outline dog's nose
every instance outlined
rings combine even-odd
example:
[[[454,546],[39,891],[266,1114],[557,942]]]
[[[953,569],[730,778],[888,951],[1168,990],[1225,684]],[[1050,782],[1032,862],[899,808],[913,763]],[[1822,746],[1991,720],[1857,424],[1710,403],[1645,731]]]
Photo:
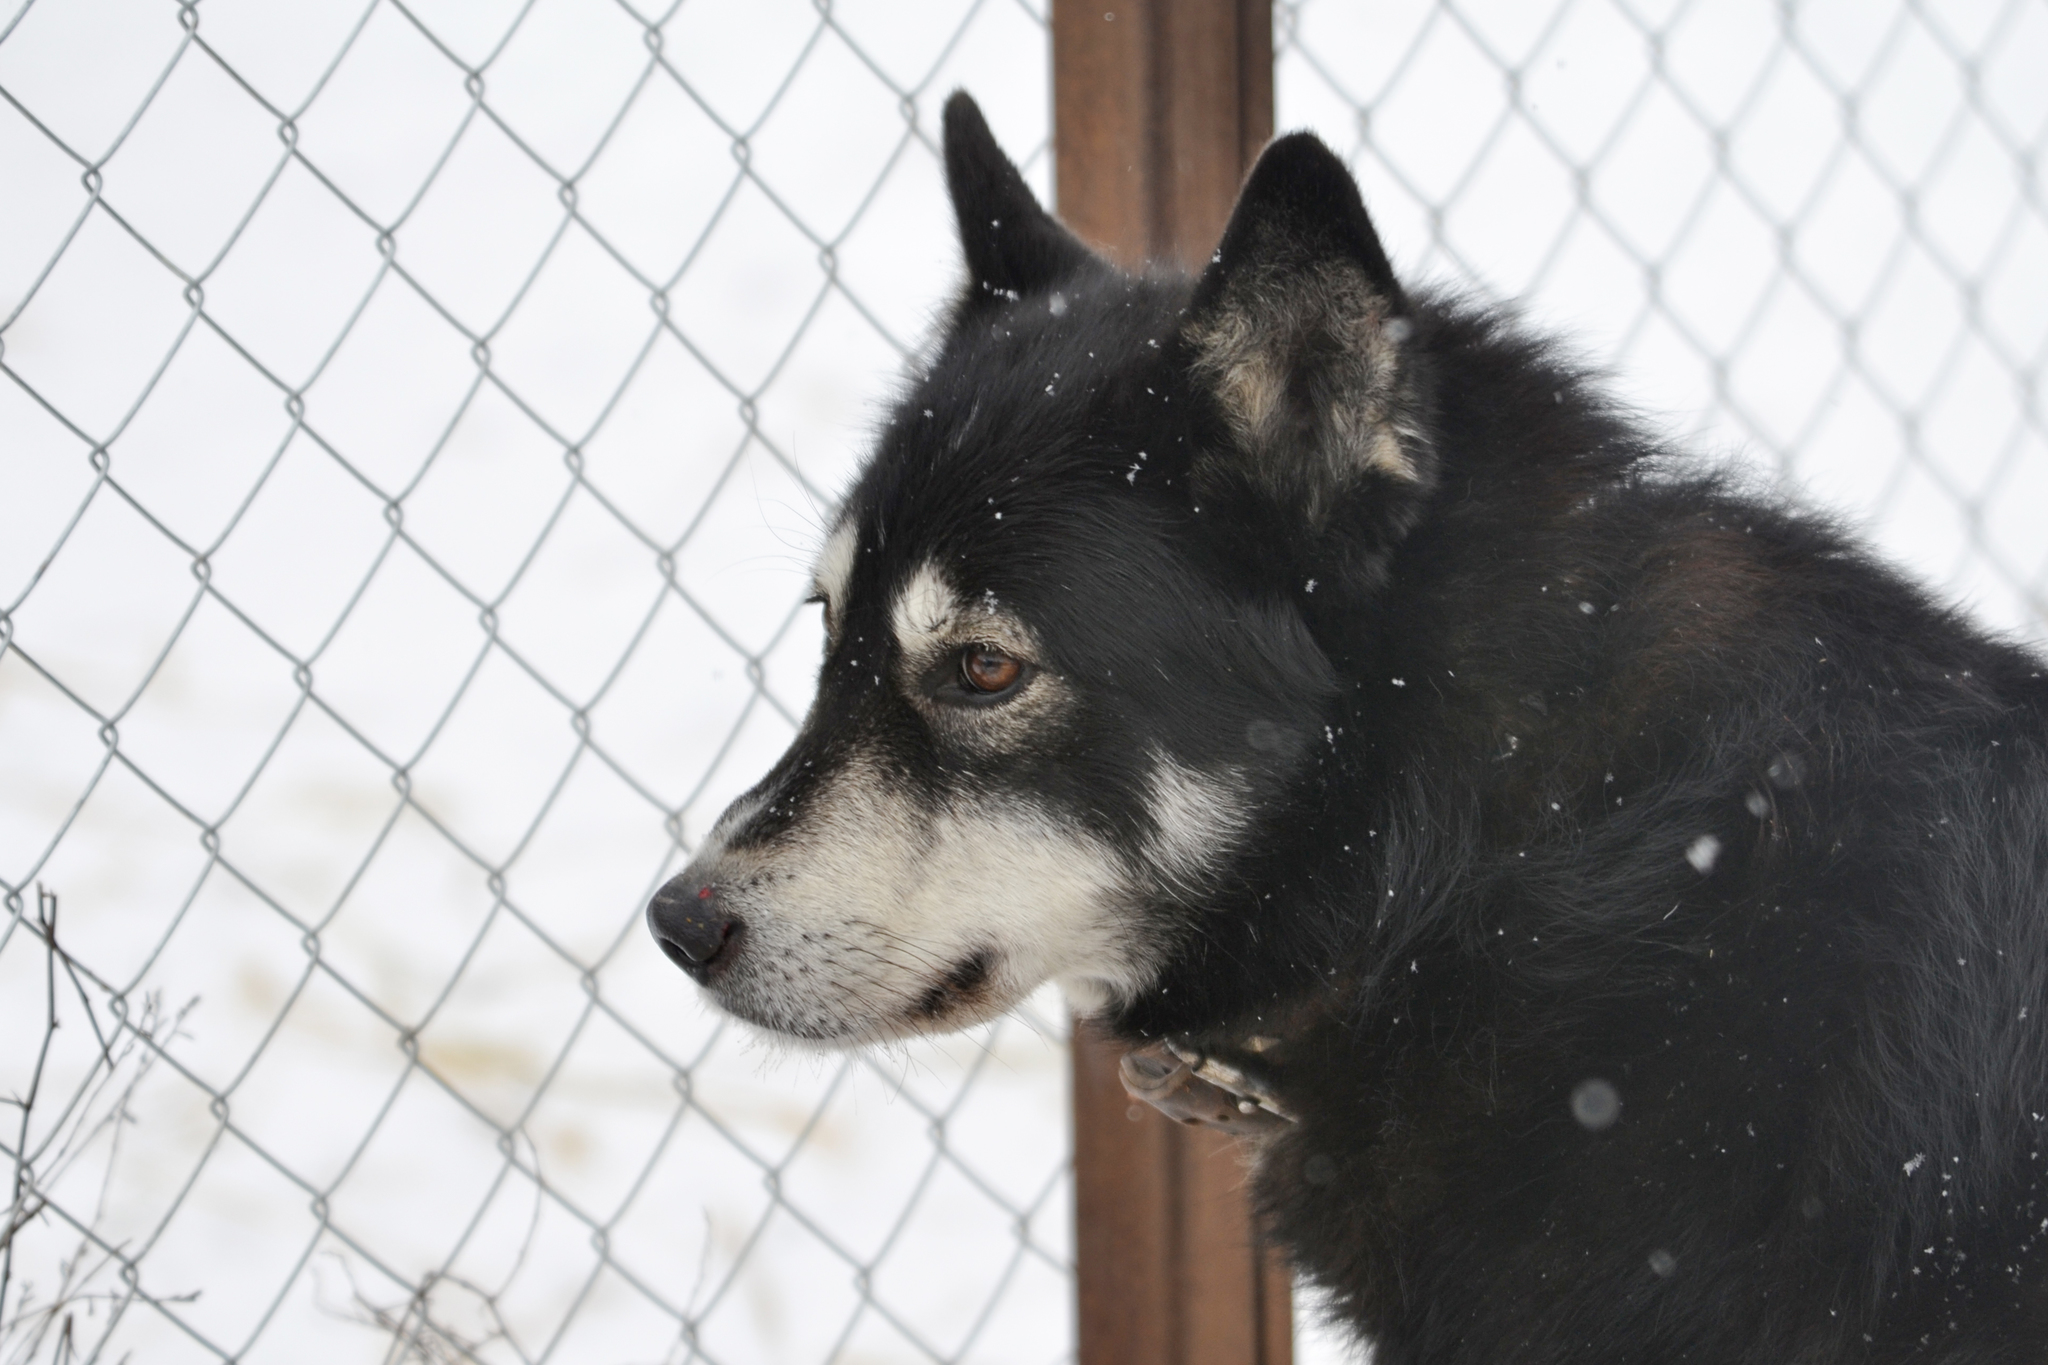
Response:
[[[727,947],[738,923],[721,909],[715,884],[685,874],[666,883],[649,904],[647,912],[648,925],[660,948],[675,964],[699,979]]]

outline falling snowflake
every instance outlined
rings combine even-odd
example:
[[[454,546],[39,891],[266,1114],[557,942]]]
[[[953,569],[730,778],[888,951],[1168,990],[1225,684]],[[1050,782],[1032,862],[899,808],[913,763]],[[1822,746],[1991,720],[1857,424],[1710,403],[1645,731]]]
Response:
[[[1604,1079],[1590,1078],[1575,1086],[1570,1097],[1570,1106],[1573,1118],[1589,1131],[1601,1131],[1611,1126],[1618,1117],[1621,1106],[1621,1100],[1614,1086]]]

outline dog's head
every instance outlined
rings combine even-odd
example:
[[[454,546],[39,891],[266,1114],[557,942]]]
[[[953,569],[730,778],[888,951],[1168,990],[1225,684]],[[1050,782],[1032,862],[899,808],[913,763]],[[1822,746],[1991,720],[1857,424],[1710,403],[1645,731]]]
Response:
[[[1200,280],[1120,273],[1085,248],[1038,205],[968,99],[958,94],[946,109],[946,165],[969,277],[928,367],[913,377],[825,539],[814,579],[828,640],[815,702],[784,759],[726,812],[648,911],[662,949],[732,1013],[793,1037],[863,1043],[990,1018],[1052,979],[1085,1011],[1136,998],[1235,885],[1230,868],[1288,814],[1325,753],[1338,676],[1309,623],[1312,607],[1371,579],[1432,479],[1405,342],[1407,309],[1346,171],[1305,134],[1275,143],[1252,174],[1217,256]]]

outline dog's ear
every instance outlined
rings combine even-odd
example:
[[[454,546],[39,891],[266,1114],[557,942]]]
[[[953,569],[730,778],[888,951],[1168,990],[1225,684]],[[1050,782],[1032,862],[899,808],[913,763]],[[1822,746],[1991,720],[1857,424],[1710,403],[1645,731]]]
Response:
[[[1209,394],[1228,434],[1227,448],[1204,456],[1203,481],[1243,485],[1316,531],[1369,524],[1382,544],[1404,532],[1433,482],[1434,464],[1421,411],[1422,387],[1408,344],[1414,333],[1407,304],[1347,168],[1311,134],[1297,133],[1273,142],[1247,179],[1219,247],[1198,284],[1183,332],[1196,384]]]
[[[997,144],[974,100],[963,91],[955,91],[944,108],[944,146],[946,173],[969,275],[967,301],[1013,297],[1052,285],[1093,260],[1091,252],[1041,208],[1017,169]]]

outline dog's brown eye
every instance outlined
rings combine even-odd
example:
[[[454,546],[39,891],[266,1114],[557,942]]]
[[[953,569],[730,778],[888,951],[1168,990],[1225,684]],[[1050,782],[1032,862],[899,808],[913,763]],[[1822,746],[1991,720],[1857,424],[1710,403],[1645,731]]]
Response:
[[[981,693],[996,693],[1008,689],[1017,682],[1023,670],[1023,665],[1016,659],[994,650],[979,648],[971,648],[962,655],[962,677],[968,687]]]

